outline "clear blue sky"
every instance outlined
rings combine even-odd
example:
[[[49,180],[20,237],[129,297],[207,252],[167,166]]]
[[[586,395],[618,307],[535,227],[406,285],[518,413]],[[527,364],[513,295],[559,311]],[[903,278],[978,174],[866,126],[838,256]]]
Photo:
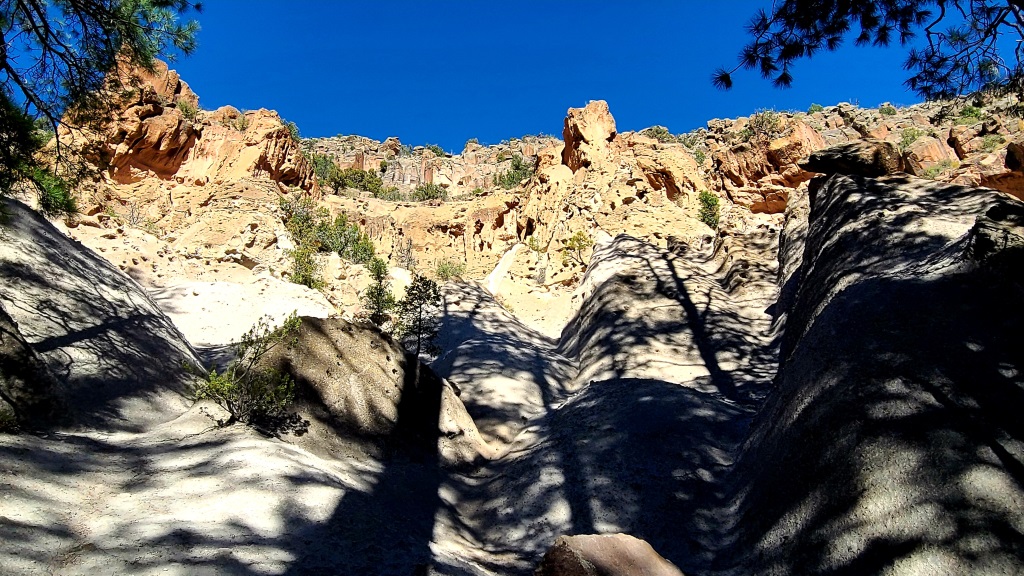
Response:
[[[199,95],[206,110],[229,104],[243,109],[268,108],[297,123],[303,136],[358,134],[381,140],[392,135],[411,145],[435,143],[457,153],[472,136],[484,143],[540,132],[560,135],[565,111],[596,99],[607,100],[620,132],[660,124],[678,133],[704,126],[708,119],[747,115],[760,108],[804,110],[812,103],[828,105],[847,100],[871,107],[886,101],[906,105],[919,100],[902,86],[904,49],[846,48],[798,63],[794,88],[779,91],[752,72],[739,73],[732,91],[720,92],[708,80],[715,67],[734,64],[745,39],[744,25],[759,7],[770,7],[770,0],[634,0],[630,2],[591,0],[454,1],[210,0],[196,17],[202,26],[197,52],[171,64]]]

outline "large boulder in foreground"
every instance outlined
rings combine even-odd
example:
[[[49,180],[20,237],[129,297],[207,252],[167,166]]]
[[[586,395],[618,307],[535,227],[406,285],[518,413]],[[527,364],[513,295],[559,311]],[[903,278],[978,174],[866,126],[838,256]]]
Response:
[[[674,565],[661,556],[645,541],[626,534],[560,536],[544,556],[534,576],[683,576],[682,572]]]
[[[809,155],[808,159],[800,163],[799,167],[805,171],[826,174],[840,174],[873,177],[895,174],[904,171],[904,161],[898,148],[893,143],[872,139],[866,139],[841,144],[820,150]]]
[[[735,509],[744,510],[737,547],[746,557],[737,572],[753,574],[1019,574],[1024,563],[1024,467],[1024,433],[1019,414],[1024,401],[1024,351],[1019,344],[1024,315],[1018,274],[1024,204],[996,192],[905,177],[872,179],[836,175],[824,180],[810,199],[806,229],[788,220],[782,266],[789,280],[778,305],[784,328],[776,387],[757,416],[746,452],[735,470],[743,499]]]
[[[74,241],[22,203],[9,200],[3,207],[10,215],[0,242],[0,303],[17,326],[18,331],[56,380],[56,393],[67,402],[70,424],[95,428],[138,431],[175,418],[189,407],[184,395],[192,377],[185,365],[199,365],[194,352],[184,337],[136,282],[91,250]]]
[[[56,381],[45,365],[21,334],[16,323],[0,305],[0,432],[40,427],[52,424],[61,411],[61,402]]]
[[[327,429],[346,435],[354,435],[374,442],[423,441],[430,450],[437,449],[442,461],[452,465],[472,462],[492,455],[458,396],[458,391],[407,355],[399,344],[373,326],[348,322],[339,318],[318,318],[304,317],[294,346],[274,348],[263,360],[262,366],[289,374],[300,385],[301,413],[312,421],[310,427],[314,436],[329,435]]]

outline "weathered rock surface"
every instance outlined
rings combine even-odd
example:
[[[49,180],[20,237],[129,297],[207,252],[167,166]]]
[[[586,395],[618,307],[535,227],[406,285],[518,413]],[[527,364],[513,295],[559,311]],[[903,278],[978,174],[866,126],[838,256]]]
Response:
[[[425,147],[407,147],[394,137],[381,142],[360,136],[337,136],[328,138],[311,138],[304,141],[314,153],[328,155],[342,169],[352,168],[363,170],[378,171],[384,186],[396,188],[405,195],[421,184],[435,184],[446,187],[450,197],[464,197],[483,192],[497,191],[494,177],[509,170],[514,156],[519,156],[529,165],[535,164],[538,152],[559,142],[557,138],[549,136],[525,136],[497,144],[486,146],[470,141],[460,153],[439,156]]]
[[[875,140],[861,140],[831,147],[811,154],[806,162],[801,163],[801,168],[808,171],[829,174],[842,174],[875,177],[901,172],[904,168],[904,160],[897,147],[890,142]]]
[[[66,401],[71,424],[106,430],[142,430],[176,417],[188,409],[184,394],[191,377],[186,366],[199,366],[191,346],[137,283],[92,251],[70,239],[18,201],[8,201],[3,207],[11,213],[0,248],[0,295],[5,310],[17,325],[20,333],[57,381],[57,397]]]
[[[604,534],[596,535],[562,536],[557,539],[552,547],[545,555],[534,576],[684,576],[677,568],[658,554],[649,544],[644,541],[625,534]]]
[[[290,375],[301,388],[305,407],[303,411],[313,422],[312,437],[329,442],[330,428],[371,440],[397,442],[399,438],[414,439],[436,446],[442,462],[451,465],[471,464],[492,455],[491,449],[481,437],[474,423],[451,385],[438,379],[427,367],[417,368],[418,361],[407,356],[400,344],[371,325],[353,324],[339,318],[308,318],[303,318],[293,347],[278,346],[263,358],[259,366]]]
[[[0,305],[0,431],[7,432],[4,428],[29,429],[44,428],[52,425],[63,411],[63,400],[59,395],[58,384],[46,366],[21,334],[16,323]]]
[[[802,157],[833,158],[815,170],[889,170],[899,160],[937,178],[1013,189],[1021,169],[1020,126],[1000,103],[986,104],[985,119],[961,118],[931,104],[881,111],[844,104],[806,115],[784,113],[766,130],[765,117],[713,121],[693,138],[660,140],[618,130],[606,104],[594,102],[566,114],[564,141],[527,138],[490,148],[471,144],[458,156],[345,137],[316,142],[348,165],[371,169],[385,159],[384,180],[406,186],[428,181],[463,190],[491,180],[506,152],[536,159],[538,171],[519,187],[441,203],[419,204],[331,196],[322,205],[359,221],[394,264],[409,244],[423,271],[447,257],[467,261],[467,277],[487,280],[446,287],[441,354],[418,381],[395,343],[344,321],[308,319],[299,349],[272,359],[302,382],[301,412],[310,425],[303,435],[269,439],[243,427],[215,428],[222,415],[209,405],[181,406],[182,373],[162,362],[187,345],[137,288],[93,256],[80,263],[70,242],[38,259],[33,248],[8,244],[3,307],[72,400],[79,428],[47,436],[1,437],[0,564],[13,573],[305,573],[503,575],[529,575],[556,537],[566,534],[633,534],[690,574],[1016,573],[1023,564],[1019,462],[1023,441],[1014,410],[1021,386],[1019,346],[1022,217],[1019,206],[994,192],[902,177],[833,176],[810,181]],[[241,313],[201,294],[278,293],[292,247],[277,202],[287,183],[303,185],[293,146],[272,115],[223,109],[187,123],[178,117],[196,97],[169,71],[129,99],[121,135],[103,135],[95,159],[115,167],[86,203],[88,213],[68,230],[124,271],[157,289],[179,317]],[[361,267],[326,258],[327,295],[291,294],[286,301],[350,307],[367,279]],[[724,200],[717,232],[695,219],[702,188]],[[560,263],[565,241],[578,231],[597,242],[581,254],[588,266]],[[630,557],[632,544],[601,557],[614,564]],[[62,289],[38,292],[30,283],[56,281]],[[576,566],[599,571],[600,563],[587,559]]]
[[[1019,396],[1022,356],[1011,335],[1024,317],[1014,276],[971,263],[982,219],[998,216],[1001,228],[1019,236],[1019,203],[997,193],[903,177],[876,179],[835,175],[820,183],[810,200],[810,219],[806,228],[786,226],[797,233],[796,246],[781,253],[799,262],[783,265],[795,287],[778,304],[784,331],[777,387],[758,416],[736,476],[743,479],[739,547],[746,556],[741,570],[751,574],[920,573],[1002,574],[1019,572],[1024,552],[1016,538],[1024,513],[1024,494],[1017,479],[1023,442],[1011,399]]]
[[[197,97],[180,77],[157,60],[154,72],[132,69],[122,83],[133,88],[119,95],[123,101],[120,112],[105,127],[83,131],[67,131],[75,147],[115,182],[121,184],[136,183],[148,177],[200,186],[254,176],[309,190],[315,185],[312,169],[302,154],[300,147],[275,111],[261,110],[242,113],[229,106],[213,112],[199,111]]]

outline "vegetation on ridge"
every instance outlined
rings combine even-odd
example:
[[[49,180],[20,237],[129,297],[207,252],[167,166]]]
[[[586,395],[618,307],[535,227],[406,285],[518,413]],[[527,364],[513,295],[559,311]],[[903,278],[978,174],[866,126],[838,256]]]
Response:
[[[511,157],[511,165],[509,170],[496,173],[494,177],[494,184],[505,189],[511,189],[517,186],[524,180],[532,176],[535,170],[535,167],[526,162],[520,155],[516,154]]]

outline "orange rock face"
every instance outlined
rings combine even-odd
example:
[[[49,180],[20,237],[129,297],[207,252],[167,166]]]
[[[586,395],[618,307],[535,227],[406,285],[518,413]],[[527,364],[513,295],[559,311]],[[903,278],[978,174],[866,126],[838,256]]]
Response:
[[[592,101],[583,108],[570,108],[564,123],[563,138],[565,145],[562,152],[562,163],[575,172],[582,167],[588,167],[594,162],[607,156],[608,144],[616,137],[616,125],[605,101]]]
[[[135,183],[151,177],[201,185],[209,181],[226,181],[249,177],[264,177],[284,185],[312,190],[315,184],[312,168],[302,155],[299,145],[276,113],[266,110],[242,113],[229,106],[210,113],[198,109],[198,98],[181,78],[160,61],[153,72],[134,70],[123,84],[136,87],[122,93],[123,104],[119,113],[97,133],[74,133],[70,136],[78,143],[84,155],[105,171],[114,182],[121,184]]]

